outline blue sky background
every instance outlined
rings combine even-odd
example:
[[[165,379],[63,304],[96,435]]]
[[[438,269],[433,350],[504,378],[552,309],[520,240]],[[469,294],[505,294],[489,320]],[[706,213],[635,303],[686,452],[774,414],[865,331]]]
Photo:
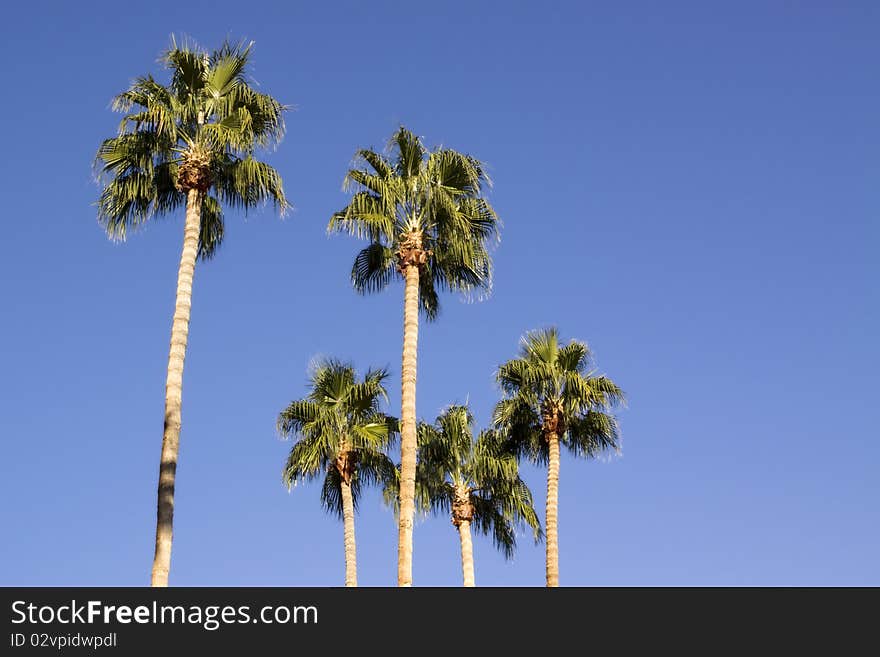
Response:
[[[183,216],[162,219],[121,244],[109,243],[96,221],[91,163],[97,146],[118,124],[107,103],[137,75],[152,72],[173,31],[214,47],[226,36],[255,39],[253,75],[269,93],[294,106],[282,146],[267,158],[282,172],[295,212],[282,222],[267,211],[227,216],[227,239],[216,259],[197,268],[186,371],[171,583],[178,585],[342,585],[342,524],[320,511],[317,485],[286,491],[279,478],[288,447],[273,431],[277,412],[305,393],[306,367],[319,354],[392,369],[391,411],[398,415],[403,286],[363,299],[350,290],[348,275],[358,241],[324,233],[328,217],[347,202],[340,184],[356,147],[380,147],[402,121],[432,145],[452,146],[486,160],[496,183],[491,198],[504,222],[493,297],[475,305],[446,296],[440,320],[421,329],[418,411],[427,420],[450,402],[467,400],[484,426],[499,395],[492,378],[497,365],[514,355],[522,332],[551,324],[593,346],[600,369],[623,385],[631,402],[622,414],[623,456],[602,462],[561,461],[560,580],[567,585],[880,585],[878,491],[878,210],[880,206],[880,5],[870,2],[365,3],[259,2],[48,3],[36,0],[7,7],[1,43],[8,94],[0,106],[6,154],[2,161],[4,231],[0,244],[0,331],[3,554],[0,585],[146,585],[152,557],[165,373]],[[397,571],[394,516],[371,493],[356,520],[361,585],[393,585]],[[460,585],[457,535],[447,518],[428,518],[415,529],[415,585]],[[485,538],[474,541],[478,585],[543,585],[543,548],[523,538],[514,562],[506,563]],[[543,517],[544,473],[524,468]]]

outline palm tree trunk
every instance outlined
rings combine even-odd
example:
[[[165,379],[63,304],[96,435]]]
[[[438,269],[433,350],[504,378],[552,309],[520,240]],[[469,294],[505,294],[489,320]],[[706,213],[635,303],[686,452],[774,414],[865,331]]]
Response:
[[[151,586],[164,587],[168,585],[171,555],[175,481],[181,423],[182,379],[189,327],[193,278],[199,243],[201,204],[204,193],[191,188],[187,193],[187,203],[183,246],[178,273],[175,310],[173,320],[166,382],[165,415],[158,488],[157,519],[154,560],[152,569]]]
[[[401,472],[398,551],[398,586],[412,586],[412,550],[415,484],[416,454],[416,397],[419,291],[419,266],[410,265],[405,268],[404,338],[402,366],[401,454]]]
[[[351,485],[343,479],[341,482],[341,493],[343,512],[344,530],[345,564],[346,569],[345,584],[346,587],[357,587],[357,581],[355,530],[354,506]]]
[[[558,587],[559,574],[558,557],[558,488],[560,457],[559,438],[555,432],[548,434],[549,459],[547,485],[546,514],[546,586],[551,587]]]
[[[461,555],[463,579],[463,585],[466,587],[475,587],[473,552],[472,539],[469,520],[461,520],[458,527],[461,545]]]

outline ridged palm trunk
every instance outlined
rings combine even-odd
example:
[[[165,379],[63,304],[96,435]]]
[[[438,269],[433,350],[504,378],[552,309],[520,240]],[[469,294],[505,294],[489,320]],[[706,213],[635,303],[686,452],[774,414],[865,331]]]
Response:
[[[471,499],[471,491],[465,483],[459,482],[455,484],[454,496],[451,507],[452,513],[452,524],[458,529],[461,546],[461,556],[463,579],[463,586],[470,587],[475,587],[472,537],[470,527],[474,514],[474,510]]]
[[[546,434],[548,443],[549,453],[547,484],[546,515],[545,525],[546,533],[546,586],[551,587],[559,587],[558,546],[558,488],[560,457],[559,437],[554,431]]]
[[[355,540],[355,528],[354,507],[351,484],[343,478],[341,485],[341,494],[343,511],[344,533],[345,561],[345,587],[357,587],[356,545]]]
[[[404,339],[402,365],[402,405],[400,425],[401,429],[401,469],[398,555],[398,586],[412,586],[412,553],[417,439],[416,434],[416,397],[419,291],[419,266],[410,264],[405,267]]]
[[[458,525],[461,547],[461,556],[463,579],[463,586],[468,587],[475,587],[474,567],[472,537],[469,520],[462,520]]]
[[[191,300],[194,272],[198,250],[203,193],[197,189],[188,189],[183,248],[178,273],[175,309],[173,320],[166,382],[165,415],[158,488],[157,519],[154,560],[152,570],[151,585],[155,587],[167,587],[171,558],[175,480],[178,457],[181,422],[182,381],[191,310]]]

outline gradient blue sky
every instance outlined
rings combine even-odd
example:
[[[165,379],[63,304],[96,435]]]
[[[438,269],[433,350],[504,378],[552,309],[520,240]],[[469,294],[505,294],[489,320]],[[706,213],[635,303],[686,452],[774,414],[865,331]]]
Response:
[[[119,245],[108,242],[95,218],[91,157],[118,123],[107,102],[136,75],[159,71],[156,60],[174,32],[214,47],[225,35],[255,39],[253,74],[266,91],[295,106],[282,147],[267,157],[282,173],[296,212],[281,222],[269,210],[227,217],[227,239],[215,261],[197,267],[187,363],[171,582],[178,585],[342,585],[342,524],[321,512],[316,485],[286,491],[279,478],[289,445],[274,434],[275,416],[289,400],[304,395],[307,365],[320,354],[391,368],[391,411],[398,414],[403,287],[362,299],[351,290],[347,276],[358,241],[324,234],[330,213],[345,204],[341,181],[356,147],[380,147],[402,121],[432,145],[454,146],[486,161],[496,182],[491,198],[504,221],[493,297],[475,305],[446,296],[440,320],[421,329],[418,412],[428,420],[450,402],[468,400],[484,425],[499,394],[492,380],[496,365],[514,355],[522,332],[551,324],[593,346],[600,368],[626,388],[631,404],[621,415],[624,455],[602,462],[561,461],[560,580],[567,585],[880,585],[878,494],[878,211],[880,207],[880,6],[873,2],[357,3],[254,2],[48,3],[36,0],[6,8],[1,47],[9,93],[0,107],[6,155],[2,160],[4,230],[0,250],[3,320],[0,324],[3,554],[0,585],[145,585],[150,580],[165,371],[183,216],[162,219]],[[370,493],[356,521],[361,585],[395,583],[396,531],[392,514]],[[415,585],[460,585],[457,535],[447,518],[429,518],[415,526]],[[543,549],[524,538],[511,564],[480,537],[474,542],[478,585],[543,585]],[[543,516],[544,474],[531,466],[524,469]]]

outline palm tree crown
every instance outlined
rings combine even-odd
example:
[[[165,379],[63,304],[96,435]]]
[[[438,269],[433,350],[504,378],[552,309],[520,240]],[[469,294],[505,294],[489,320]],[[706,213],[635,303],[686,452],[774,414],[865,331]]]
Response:
[[[616,405],[624,402],[624,393],[613,381],[589,369],[593,356],[585,343],[573,340],[566,345],[560,345],[557,329],[550,328],[528,333],[522,341],[520,357],[509,361],[498,368],[497,379],[506,397],[497,404],[494,414],[495,425],[506,431],[509,446],[519,455],[526,455],[536,462],[546,464],[548,457],[548,434],[554,434],[574,455],[592,457],[604,450],[619,450],[617,421],[608,411]]]
[[[486,243],[497,236],[499,222],[495,212],[482,193],[491,184],[482,164],[478,160],[450,149],[439,148],[430,153],[413,133],[402,127],[391,138],[392,160],[372,150],[364,149],[357,152],[355,161],[365,167],[351,169],[346,176],[346,188],[355,192],[347,207],[332,216],[327,229],[332,232],[344,232],[369,240],[370,244],[359,252],[352,268],[351,278],[356,291],[363,293],[379,291],[410,265],[420,269],[419,289],[419,306],[429,319],[435,318],[439,309],[438,290],[467,291],[477,288],[490,289],[492,266]]]
[[[326,510],[341,517],[343,513],[341,491],[343,483],[349,485],[356,506],[363,486],[373,484],[385,484],[396,476],[396,467],[383,451],[392,446],[397,430],[397,420],[379,411],[382,401],[387,399],[384,381],[388,375],[385,370],[370,370],[359,381],[352,366],[331,359],[318,364],[312,372],[309,397],[291,402],[279,415],[276,427],[283,437],[296,438],[283,472],[283,481],[289,488],[300,481],[313,479],[325,473],[320,499]]]
[[[98,204],[99,219],[113,239],[124,239],[130,230],[151,218],[174,211],[186,203],[188,190],[200,191],[201,214],[199,258],[211,258],[224,237],[222,206],[247,209],[271,200],[282,213],[288,208],[279,174],[270,166],[253,158],[256,147],[273,147],[284,133],[283,111],[287,109],[272,97],[254,90],[246,72],[253,44],[226,44],[210,53],[185,43],[179,46],[174,40],[161,61],[170,72],[170,81],[166,86],[149,75],[137,78],[128,89],[114,98],[111,108],[124,114],[117,135],[102,142],[95,160],[102,174],[107,176]]]
[[[540,525],[533,506],[532,493],[519,475],[516,457],[507,450],[501,436],[493,430],[481,432],[475,441],[473,437],[473,417],[466,406],[453,405],[440,414],[433,425],[423,423],[419,424],[419,462],[417,468],[417,498],[423,510],[450,512],[455,526],[466,520],[485,536],[491,533],[495,546],[508,558],[512,557],[516,544],[516,525],[524,524],[531,528],[535,541],[541,537]]]

